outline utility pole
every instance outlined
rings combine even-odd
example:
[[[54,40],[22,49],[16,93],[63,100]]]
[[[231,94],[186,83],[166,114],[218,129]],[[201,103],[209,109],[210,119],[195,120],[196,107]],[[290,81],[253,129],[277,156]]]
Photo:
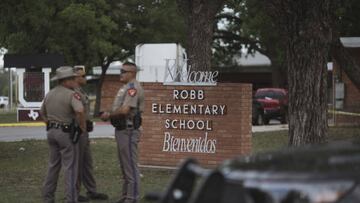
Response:
[[[12,92],[13,94],[12,81],[12,72],[10,67],[8,68],[9,76],[9,107],[10,111],[12,109],[13,97],[11,96],[13,96]]]

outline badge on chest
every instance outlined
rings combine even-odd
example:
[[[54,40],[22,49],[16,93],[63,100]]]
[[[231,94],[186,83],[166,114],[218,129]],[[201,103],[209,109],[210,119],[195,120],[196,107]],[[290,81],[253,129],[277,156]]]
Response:
[[[137,94],[137,90],[135,88],[132,88],[128,89],[128,94],[129,96],[133,97]]]

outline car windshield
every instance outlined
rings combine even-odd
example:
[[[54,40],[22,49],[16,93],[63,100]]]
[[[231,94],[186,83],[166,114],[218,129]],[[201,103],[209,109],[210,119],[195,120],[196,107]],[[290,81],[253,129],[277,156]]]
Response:
[[[271,91],[259,91],[255,94],[255,98],[258,99],[263,99],[267,97],[267,98],[278,99],[282,99],[284,97],[283,93],[279,92]]]

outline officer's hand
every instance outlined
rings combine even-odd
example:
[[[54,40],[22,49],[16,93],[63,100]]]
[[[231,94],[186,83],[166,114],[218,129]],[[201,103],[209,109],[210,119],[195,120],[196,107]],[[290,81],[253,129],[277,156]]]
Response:
[[[81,131],[82,132],[87,132],[86,127],[80,127]],[[84,135],[84,133],[80,133],[82,134],[80,135]]]
[[[108,112],[104,112],[100,115],[100,119],[104,121],[108,121],[110,117],[110,113]]]

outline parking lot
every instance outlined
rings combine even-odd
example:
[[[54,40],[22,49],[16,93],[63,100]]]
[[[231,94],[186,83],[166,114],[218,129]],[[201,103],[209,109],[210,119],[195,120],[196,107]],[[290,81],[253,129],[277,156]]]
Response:
[[[288,130],[288,124],[281,124],[279,121],[275,120],[270,120],[270,121],[269,125],[264,125],[252,126],[252,132],[262,132],[275,131],[284,130]]]

